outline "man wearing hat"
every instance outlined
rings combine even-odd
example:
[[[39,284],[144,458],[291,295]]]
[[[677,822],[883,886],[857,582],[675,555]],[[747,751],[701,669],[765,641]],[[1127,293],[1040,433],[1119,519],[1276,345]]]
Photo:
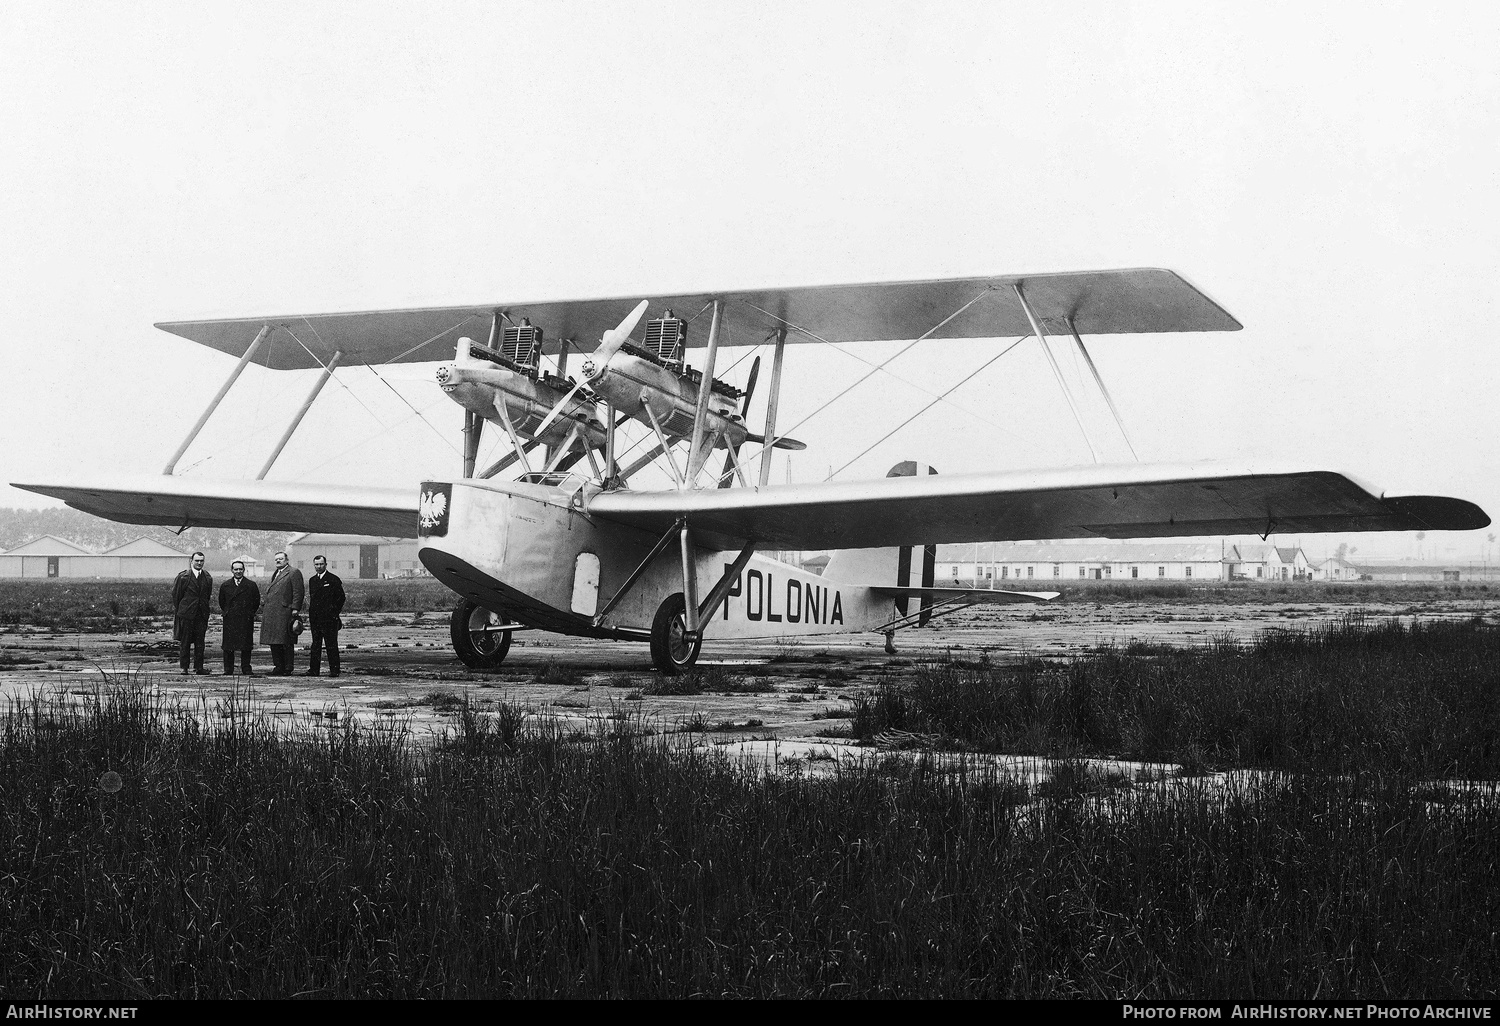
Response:
[[[288,675],[292,673],[296,639],[293,629],[294,616],[300,624],[305,592],[304,580],[301,571],[291,567],[286,552],[276,552],[275,557],[275,570],[265,590],[260,635],[260,642],[271,647],[273,662],[272,675]]]

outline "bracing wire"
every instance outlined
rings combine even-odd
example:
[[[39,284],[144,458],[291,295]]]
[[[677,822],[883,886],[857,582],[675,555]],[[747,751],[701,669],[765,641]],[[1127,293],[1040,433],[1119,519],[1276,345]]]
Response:
[[[746,303],[746,305],[784,325],[789,329],[803,335],[869,367],[882,370],[894,357],[877,366],[863,356],[844,348],[842,344],[833,342],[822,337],[810,330],[753,304]],[[1025,439],[984,415],[950,400],[944,400],[954,409],[972,418],[1013,439],[1024,442]],[[937,393],[921,385],[886,371],[899,382],[927,396],[938,397]],[[788,432],[777,432],[783,434]]]
[[[457,454],[458,450],[444,433],[429,421],[423,413],[415,408],[406,398],[377,372],[373,365],[365,364],[366,368],[395,395]],[[365,412],[383,429],[381,433],[385,433],[388,429],[382,419],[369,408],[341,377],[332,375],[334,379]],[[287,328],[287,333],[293,337],[314,360],[319,359],[294,332]],[[308,322],[315,334],[317,329]]]
[[[361,408],[383,427],[385,426],[379,417],[364,404],[348,385],[338,375],[330,373],[331,378],[350,395]],[[283,326],[286,331],[322,369],[328,370],[327,365],[288,327]],[[315,334],[317,329],[313,328]],[[311,323],[307,322],[311,328]]]
[[[824,480],[829,480],[877,447],[934,406],[940,401],[942,396],[929,403],[836,470],[830,472]],[[951,387],[948,392],[954,391],[1016,347],[1029,336],[1024,336],[1017,340]]]
[[[388,389],[394,394],[430,428],[443,439],[445,443],[458,455],[460,451],[445,434],[428,420],[422,412],[417,410],[402,394],[376,371],[373,365],[366,364],[367,369]]]
[[[312,474],[358,449],[369,444],[384,435],[404,425],[415,417],[424,419],[421,412],[414,409],[413,414],[403,418],[382,431],[367,437],[333,455],[323,462],[304,471],[303,476]],[[441,401],[435,401],[428,409],[437,408]]]
[[[380,375],[372,364],[363,365],[388,389],[394,394],[456,453],[460,451],[445,434],[428,420],[423,413],[415,408],[399,391]],[[342,379],[334,374],[334,378],[355,401],[384,429],[388,430],[379,416],[374,413]],[[319,359],[290,328],[286,328],[287,332],[307,352],[309,356],[324,366]],[[310,329],[317,335],[317,329],[310,321],[306,321]],[[320,343],[326,345],[319,336]]]
[[[785,437],[812,418],[822,412],[889,364],[925,340],[966,311],[991,291],[993,287],[986,287],[965,304],[864,375],[785,430],[778,428],[777,437]],[[747,304],[763,313],[816,340],[827,344],[827,340],[823,339],[811,332],[751,304]],[[742,461],[742,466],[747,467],[773,449],[775,439],[767,438],[761,450],[748,459]]]
[[[197,459],[185,465],[179,465],[177,472],[180,474],[189,472],[198,467],[213,460],[241,450],[248,450],[250,446],[263,439],[275,429],[269,421],[261,420],[253,427],[240,433],[240,437],[231,443],[204,454]],[[290,393],[294,380],[286,379],[270,401],[274,403]],[[271,362],[277,334],[273,331],[267,335],[265,359],[268,366]],[[267,390],[261,388],[262,394]]]
[[[459,321],[442,331],[415,345],[391,359],[383,362],[390,363],[399,363],[406,357],[440,338],[454,331],[480,316],[476,313],[470,313]]]

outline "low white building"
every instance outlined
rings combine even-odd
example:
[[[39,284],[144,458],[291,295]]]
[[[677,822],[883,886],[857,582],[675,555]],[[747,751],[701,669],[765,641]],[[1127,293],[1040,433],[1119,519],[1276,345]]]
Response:
[[[1219,543],[1038,542],[1034,543],[987,543],[938,546],[935,569],[936,584],[977,581],[979,586],[1014,587],[1051,582],[1086,580],[1123,580],[1127,581],[1178,580],[1217,581],[1225,578],[1224,551]]]
[[[1336,556],[1315,564],[1311,568],[1311,573],[1314,580],[1346,581],[1362,579],[1364,575],[1360,568],[1346,560]]]
[[[428,575],[417,556],[418,539],[309,533],[295,537],[287,545],[288,561],[305,574],[312,573],[312,557],[322,554],[328,561],[330,570],[341,577],[369,579]]]
[[[1299,547],[1266,545],[1245,547],[1218,542],[1150,542],[1066,541],[938,545],[934,583],[951,585],[976,581],[980,587],[1025,587],[1030,583],[1088,580],[1133,581],[1205,581],[1310,579],[1313,570]]]
[[[150,538],[141,537],[101,553],[92,552],[72,542],[53,536],[44,536],[4,553],[0,553],[0,576],[13,578],[170,579],[187,567],[190,552],[169,546]]]
[[[1235,545],[1231,551],[1235,559],[1228,579],[1265,580],[1299,580],[1311,578],[1313,574],[1310,562],[1298,546],[1264,545]]]

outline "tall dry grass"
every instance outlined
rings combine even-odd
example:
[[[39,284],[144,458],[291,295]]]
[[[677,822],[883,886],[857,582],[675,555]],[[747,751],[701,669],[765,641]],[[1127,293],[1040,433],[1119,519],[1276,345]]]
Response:
[[[1500,627],[1483,621],[1411,623],[1355,617],[1320,627],[1269,632],[1246,644],[1223,638],[1207,648],[1186,650],[1138,645],[1104,650],[1060,664],[1034,659],[1012,667],[947,662],[920,667],[911,686],[886,688],[858,701],[853,722],[856,736],[868,737],[888,728],[935,733],[971,750],[1058,755],[1077,751],[1217,767],[1258,767],[1321,773],[1407,773],[1413,776],[1500,779]]]
[[[0,716],[0,991],[15,997],[140,997],[807,996],[1142,997],[1485,996],[1500,987],[1498,809],[1472,793],[1449,798],[1403,773],[1252,778],[1229,790],[1168,783],[1098,790],[1083,773],[1033,794],[977,762],[953,769],[924,758],[846,766],[825,777],[762,774],[723,758],[689,756],[630,716],[573,736],[513,705],[488,715],[466,705],[445,742],[427,751],[407,744],[399,727],[279,731],[235,695],[215,706],[173,706],[141,679],[106,682],[82,708],[39,695]]]

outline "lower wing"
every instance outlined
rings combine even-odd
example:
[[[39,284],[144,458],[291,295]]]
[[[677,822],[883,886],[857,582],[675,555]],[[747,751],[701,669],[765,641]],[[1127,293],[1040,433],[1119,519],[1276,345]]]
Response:
[[[118,522],[167,526],[302,531],[414,538],[418,536],[418,497],[416,489],[235,480],[216,480],[161,475],[103,478],[77,483],[14,483],[15,487],[62,499],[71,507]]]
[[[860,548],[981,541],[1082,538],[1139,538],[1247,534],[1484,529],[1491,521],[1481,508],[1461,499],[1427,496],[1385,497],[1343,475],[1327,471],[1252,471],[1217,467],[1124,465],[971,475],[932,475],[768,488],[599,493],[587,503],[588,514],[660,534],[686,520],[704,542],[733,546],[752,540],[764,547],[811,549]],[[419,500],[413,489],[255,481],[220,481],[162,475],[55,483],[18,483],[14,486],[58,498],[85,512],[121,522],[172,526],[314,531],[416,538]]]
[[[1429,496],[1386,497],[1340,473],[1291,469],[1253,470],[1212,465],[1120,465],[967,475],[924,475],[830,484],[790,485],[753,489],[600,493],[587,504],[591,514],[661,534],[683,519],[701,536],[715,536],[728,545],[750,539],[764,546],[801,549],[861,548],[983,541],[1084,538],[1142,538],[1248,534],[1480,529],[1491,523],[1482,508],[1461,499]]]

